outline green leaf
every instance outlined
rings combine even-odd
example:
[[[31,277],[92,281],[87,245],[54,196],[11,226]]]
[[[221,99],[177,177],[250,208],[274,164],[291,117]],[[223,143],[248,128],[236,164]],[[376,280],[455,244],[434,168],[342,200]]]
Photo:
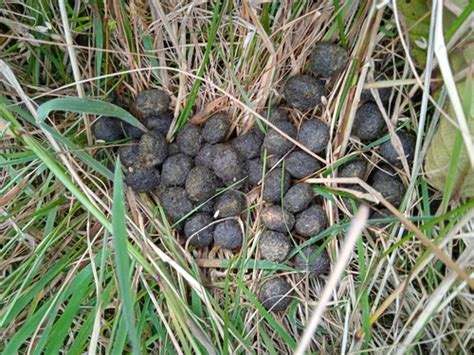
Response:
[[[428,42],[430,27],[430,13],[431,11],[426,0],[402,0],[397,2],[398,11],[402,14],[408,33],[411,45],[411,53],[417,63],[421,66],[425,66],[426,62],[426,50]],[[426,44],[426,47],[425,47],[421,44]]]
[[[118,159],[115,171],[113,197],[112,216],[113,234],[113,238],[115,253],[115,260],[119,291],[122,301],[122,307],[125,321],[128,333],[132,346],[134,354],[140,354],[140,344],[135,323],[134,305],[135,301],[132,292],[132,287],[130,278],[130,265],[127,247],[126,216],[124,203],[123,176],[120,162]]]
[[[425,160],[425,171],[429,181],[434,187],[441,191],[444,191],[445,197],[454,196],[461,196],[470,197],[474,196],[474,177],[467,152],[463,141],[459,129],[446,118],[442,116],[440,124],[433,138]],[[467,78],[463,85],[458,85],[458,90],[463,104],[466,117],[470,132],[474,132],[474,105],[472,104],[474,100],[474,83]],[[452,110],[449,109],[450,117],[454,117]]]
[[[133,126],[144,129],[143,125],[132,115],[125,110],[115,105],[108,102],[84,98],[58,98],[46,102],[39,107],[37,111],[38,117],[38,121],[43,122],[52,111],[64,111],[82,113],[97,115],[102,115],[119,118]]]

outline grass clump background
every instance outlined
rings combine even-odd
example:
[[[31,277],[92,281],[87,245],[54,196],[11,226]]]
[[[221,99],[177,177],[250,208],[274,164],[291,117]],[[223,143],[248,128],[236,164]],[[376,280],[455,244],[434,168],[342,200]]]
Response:
[[[474,201],[472,197],[473,130],[472,97],[472,2],[449,1],[443,10],[424,1],[276,1],[208,2],[146,1],[29,1],[0,3],[0,93],[0,264],[0,350],[4,353],[289,353],[306,350],[312,353],[429,353],[470,353],[473,348],[473,237]],[[174,118],[169,139],[189,120],[198,123],[222,109],[232,117],[232,129],[238,134],[265,124],[258,112],[282,100],[282,86],[291,75],[303,72],[315,42],[336,42],[347,50],[350,58],[343,72],[331,80],[329,91],[315,115],[330,126],[330,143],[322,157],[325,168],[307,181],[322,198],[330,227],[304,244],[320,244],[330,253],[332,273],[316,278],[296,272],[290,263],[272,263],[258,259],[258,241],[263,230],[259,218],[262,203],[258,188],[249,194],[250,208],[244,221],[244,247],[236,253],[215,248],[195,251],[179,241],[154,194],[137,194],[123,185],[123,174],[111,145],[93,141],[90,125],[101,115],[114,116],[136,125],[136,117],[109,102],[115,94],[125,107],[145,88],[160,87],[171,96]],[[336,169],[347,160],[347,154],[362,154],[376,166],[382,162],[374,149],[395,133],[391,129],[380,142],[364,145],[349,135],[363,90],[390,88],[392,97],[389,105],[383,105],[386,122],[418,132],[414,163],[397,170],[408,191],[399,211],[382,198],[382,204],[391,211],[387,228],[368,218],[364,207],[356,216],[343,200],[352,194],[368,202],[381,200],[376,192],[360,180],[361,191],[352,188],[354,181],[337,180]],[[292,288],[292,301],[286,312],[268,312],[256,298],[262,281],[274,275],[286,276]],[[295,110],[293,120],[300,124],[305,114]],[[309,337],[304,334],[310,324],[315,328]]]

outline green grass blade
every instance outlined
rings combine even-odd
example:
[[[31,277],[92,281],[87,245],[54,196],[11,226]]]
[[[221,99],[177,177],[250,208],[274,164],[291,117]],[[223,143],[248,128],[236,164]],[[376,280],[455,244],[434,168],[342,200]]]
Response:
[[[115,251],[115,265],[117,274],[119,293],[121,297],[123,311],[128,333],[132,346],[134,354],[140,354],[140,344],[135,323],[134,306],[134,299],[132,292],[131,280],[129,279],[130,271],[130,265],[127,247],[126,216],[125,212],[123,184],[123,176],[120,161],[117,161],[115,172],[114,182],[112,215],[113,233],[113,239]]]
[[[29,321],[22,326],[11,339],[1,354],[4,355],[17,354],[19,349],[24,345],[27,338],[33,333],[43,317],[46,313],[52,302],[52,298],[45,303],[41,307],[33,316],[29,317]]]
[[[39,122],[43,122],[52,111],[64,111],[82,113],[97,115],[103,115],[118,118],[136,127],[144,129],[143,125],[132,115],[128,112],[120,107],[108,102],[84,98],[58,98],[49,101],[41,105],[38,109],[37,113]]]
[[[275,319],[260,303],[254,294],[245,286],[241,280],[237,280],[237,284],[239,288],[240,288],[250,301],[260,313],[263,317],[273,329],[281,338],[290,349],[295,350],[297,345],[296,342],[287,331],[285,331]]]
[[[212,21],[209,36],[208,36],[206,49],[200,66],[197,75],[198,77],[202,77],[209,60],[209,56],[213,47],[217,34],[217,32],[222,15],[220,10],[221,6],[221,2],[220,0],[216,2],[214,9]],[[201,84],[201,80],[196,80],[191,90],[188,101],[181,114],[177,122],[174,133],[186,122],[191,112],[197,96]]]
[[[80,312],[80,307],[90,290],[91,290],[88,284],[82,283],[72,284],[71,286],[74,290],[70,299],[59,320],[54,325],[51,331],[51,334],[49,338],[45,352],[47,354],[55,354],[59,353],[69,333],[72,324],[75,318]]]

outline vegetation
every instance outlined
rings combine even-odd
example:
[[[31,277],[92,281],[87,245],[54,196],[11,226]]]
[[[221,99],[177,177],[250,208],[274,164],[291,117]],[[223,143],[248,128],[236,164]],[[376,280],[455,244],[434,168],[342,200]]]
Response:
[[[472,51],[472,2],[446,1],[444,28],[429,6],[411,6],[409,14],[400,9],[408,2],[336,1],[148,1],[66,1],[26,0],[22,2],[1,2],[0,161],[0,350],[4,353],[135,353],[288,353],[302,348],[314,353],[378,352],[467,353],[473,348],[472,316],[474,200],[472,194],[473,120]],[[181,243],[154,194],[135,194],[124,185],[122,169],[114,154],[115,145],[94,142],[90,126],[99,115],[115,116],[131,124],[141,125],[132,114],[108,101],[115,93],[126,103],[147,87],[161,87],[171,94],[175,117],[169,139],[189,120],[196,122],[223,108],[233,117],[233,126],[239,135],[255,125],[265,130],[265,119],[257,113],[281,98],[281,87],[289,76],[303,71],[315,42],[338,42],[349,51],[350,61],[333,85],[317,115],[330,126],[330,145],[326,148],[321,174],[307,180],[323,199],[330,226],[298,247],[293,244],[287,261],[310,244],[327,249],[334,272],[318,279],[295,272],[291,262],[274,263],[258,259],[258,240],[264,229],[257,216],[263,208],[258,190],[247,196],[252,203],[243,222],[246,246],[236,253],[217,248],[197,250]],[[418,133],[413,166],[398,169],[408,190],[398,210],[358,179],[361,192],[347,187],[355,181],[336,177],[335,171],[357,152],[379,164],[379,156],[370,151],[396,134],[392,129],[381,139],[366,145],[350,137],[351,126],[363,89],[392,89],[392,102],[384,108],[386,121]],[[285,276],[292,290],[292,301],[286,313],[268,312],[256,297],[263,280],[270,275]],[[363,208],[356,217],[344,200],[354,195],[369,202],[379,199],[392,215],[367,221]],[[451,137],[441,153],[429,147],[439,123],[448,121],[439,127]],[[467,57],[463,64],[448,64],[447,55],[461,48]],[[428,150],[432,165],[446,172],[434,175],[423,166]],[[302,335],[310,322],[316,329],[308,338]],[[445,54],[436,45],[441,39],[447,42]],[[304,116],[298,111],[294,117],[299,122]],[[431,175],[436,191],[425,177]]]

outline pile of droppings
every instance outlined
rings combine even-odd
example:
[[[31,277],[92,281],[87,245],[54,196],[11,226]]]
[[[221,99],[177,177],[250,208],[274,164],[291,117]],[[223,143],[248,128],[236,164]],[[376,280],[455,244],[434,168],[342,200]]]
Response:
[[[115,118],[102,117],[93,125],[93,132],[98,140],[113,141],[129,138],[117,151],[125,172],[125,183],[139,193],[155,193],[170,222],[187,246],[194,248],[217,248],[237,251],[246,246],[247,239],[258,238],[257,257],[275,263],[288,263],[298,271],[316,277],[330,271],[330,258],[324,247],[309,242],[328,227],[328,220],[322,199],[304,179],[316,176],[325,166],[323,156],[330,144],[331,134],[329,125],[313,115],[328,91],[327,84],[345,68],[349,57],[344,49],[335,44],[323,43],[315,46],[310,56],[307,72],[289,78],[281,91],[287,105],[267,107],[261,114],[270,124],[265,133],[256,126],[234,138],[232,119],[226,112],[217,112],[199,125],[187,123],[179,129],[172,143],[166,140],[174,117],[170,109],[171,99],[164,91],[157,89],[146,90],[137,96],[134,107],[148,131],[144,132]],[[380,144],[377,157],[388,163],[370,171],[371,166],[364,157],[352,155],[344,165],[338,167],[337,178],[356,178],[366,181],[388,201],[396,206],[401,203],[406,189],[393,167],[400,168],[404,158],[409,165],[413,158],[415,139],[407,130],[397,130],[397,136]],[[380,139],[386,134],[386,122],[370,95],[365,94],[353,121],[352,136],[366,145]],[[284,311],[292,301],[290,284],[284,277],[274,277],[261,281],[258,297],[264,307],[273,311]],[[259,219],[261,226],[254,235],[245,235],[245,217],[250,213]],[[249,191],[261,192],[255,214],[247,199]],[[297,126],[292,119],[292,110],[306,111],[305,117]],[[373,218],[383,218],[391,214],[386,209],[376,206]],[[344,205],[350,210],[352,198],[343,197]],[[364,191],[358,184],[348,186],[353,190]],[[295,141],[307,149],[296,148]],[[399,157],[402,150],[405,157]]]

